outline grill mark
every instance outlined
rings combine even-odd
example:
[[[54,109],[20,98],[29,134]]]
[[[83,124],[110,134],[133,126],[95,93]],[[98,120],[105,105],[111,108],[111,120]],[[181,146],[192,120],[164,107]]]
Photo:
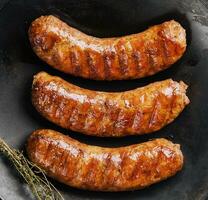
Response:
[[[122,127],[122,132],[126,127],[126,121],[125,117],[126,119],[125,112],[125,111],[121,109],[119,112],[118,117],[117,115],[116,123],[119,118],[122,111],[123,112],[124,112],[121,117],[121,118],[120,122],[122,123],[118,123],[122,125],[121,129]],[[121,98],[120,96],[121,101],[124,103],[124,108],[126,108],[125,97],[124,99],[124,94],[121,94]],[[120,127],[119,128],[120,130]]]
[[[79,109],[78,108],[79,104],[76,104],[78,105],[74,107],[70,118],[70,123],[72,127],[76,127],[76,124],[78,119],[78,115]]]
[[[82,130],[84,126],[86,117],[86,113],[88,113],[88,110],[90,106],[88,103],[83,103],[85,104],[81,105],[80,106],[78,109],[78,119],[76,123],[76,127],[77,126],[79,130]],[[88,109],[85,109],[86,108]]]
[[[73,111],[74,115],[72,116],[73,122],[72,120],[72,125],[74,128],[75,126],[77,130],[81,130],[79,129],[82,128],[83,124],[82,126],[82,117],[83,119],[82,114],[82,106],[84,105],[78,104],[75,106],[74,113]]]
[[[131,41],[132,40],[127,40],[129,41],[126,41],[124,45],[125,49],[125,52],[127,56],[127,63],[128,77],[132,78],[130,77],[135,76],[135,72],[136,66],[135,68],[135,63],[132,58],[133,47]]]
[[[64,99],[60,102],[60,103],[58,107],[59,119],[61,125],[62,123],[62,125],[66,123],[66,116],[65,109],[67,109],[67,105]]]
[[[75,174],[74,177],[74,178],[76,181],[80,179],[82,170],[81,171],[83,163],[82,162],[83,158],[81,158],[85,156],[83,156],[84,154],[84,152],[80,149],[79,148],[79,152],[76,165],[76,169],[75,167],[76,170],[73,171],[77,172],[73,174]]]
[[[91,115],[92,113],[91,112],[92,108],[93,110],[92,105],[90,105],[87,111],[87,114],[85,118],[84,125],[84,129],[86,129],[87,131],[88,127],[87,129],[88,126],[87,121],[88,123],[88,119]]]
[[[70,118],[73,110],[76,104],[74,105],[73,106],[74,102],[75,101],[71,101],[70,103],[70,99],[67,104],[67,101],[64,103],[65,107],[62,111],[63,116],[61,117],[65,118],[63,120],[64,125],[65,123],[66,128],[70,127]]]
[[[96,131],[99,130],[100,124],[102,121],[104,115],[103,108],[102,104],[98,105],[97,104],[95,111],[94,113],[93,111],[93,114],[96,120],[94,121],[94,125],[92,126],[96,127]],[[103,109],[100,109],[101,108]]]
[[[157,65],[154,59],[154,57],[156,57],[157,56],[155,50],[150,48],[151,47],[147,47],[147,53],[146,53],[148,57],[148,58],[149,71],[157,71]]]
[[[84,157],[83,154],[84,154],[82,150],[80,149],[78,149],[79,153],[77,157],[76,156],[77,160],[76,158],[76,163],[74,163],[73,172],[72,180],[73,179],[75,179],[76,181],[77,177],[80,177],[80,172],[82,172],[82,166],[83,162],[82,164],[83,158]],[[74,159],[73,157],[72,159]]]
[[[98,164],[99,161],[94,158],[90,158],[89,161],[89,163],[85,166],[86,170],[86,173],[84,177],[85,181],[85,185],[86,183],[88,186],[95,185],[93,186],[97,185],[97,176],[96,172],[98,172],[95,170],[100,170],[96,167],[100,164]]]
[[[125,49],[124,45],[120,45],[120,47],[118,46],[117,48],[122,50],[119,51],[118,49],[117,51],[119,67],[121,75],[126,75],[128,71],[128,57],[126,53],[125,54]]]
[[[115,176],[113,184],[116,185],[117,185],[117,181],[122,174],[121,163],[119,163],[118,167],[114,168],[116,169],[116,176]],[[120,153],[118,154],[121,160],[122,163],[122,161]]]
[[[141,57],[141,53],[140,52],[136,50],[137,51],[133,51],[131,56],[132,56],[133,59],[135,64],[136,64],[136,71],[140,71],[142,68],[140,64]]]
[[[100,114],[99,118],[100,116],[99,123],[97,123],[97,128],[98,132],[103,132],[102,127],[103,122],[102,124],[103,120],[103,118],[104,120],[107,115],[107,111],[105,105],[105,103],[103,103],[102,105],[101,103],[102,109],[100,112]]]
[[[69,121],[68,119],[69,125],[69,127],[71,127],[72,125],[71,121],[73,117],[74,119],[74,110],[76,110],[77,104],[78,103],[74,101],[75,103],[75,105],[72,105],[72,108],[70,112],[69,113],[69,119],[68,117]]]
[[[131,165],[134,166],[130,169],[129,170],[126,177],[126,180],[131,181],[132,181],[132,180],[138,172],[138,168],[137,164],[138,166],[137,162],[139,162],[139,158],[137,156],[137,159],[133,161],[130,162],[132,162]],[[131,152],[129,155],[135,154],[135,152]],[[128,163],[125,164],[128,166]]]
[[[121,157],[121,161],[122,160],[120,165],[121,169],[121,179],[123,179],[123,178],[127,180],[128,180],[128,177],[126,175],[126,171],[124,171],[125,168],[128,164],[127,163],[129,155],[129,153],[124,151],[120,153]]]
[[[158,44],[159,46],[160,51],[162,59],[162,63],[160,67],[161,67],[161,69],[165,68],[166,66],[167,55],[166,54],[163,43],[164,41],[163,40],[159,40]]]
[[[58,142],[55,146],[55,155],[54,153],[55,157],[54,162],[52,166],[53,169],[54,167],[54,171],[56,175],[58,171],[59,174],[60,164],[60,158],[62,157],[63,153],[64,150],[60,148],[59,147],[60,142]],[[60,155],[60,153],[61,149],[62,151]]]
[[[122,170],[125,165],[124,164],[126,160],[126,156],[125,153],[126,155],[125,151],[120,151],[121,162],[120,166]]]
[[[169,61],[169,57],[170,57],[168,53],[167,45],[166,40],[167,39],[163,38],[162,37],[161,44],[163,50],[163,54],[165,58],[164,57],[165,63],[167,63],[168,65]]]
[[[47,100],[44,106],[43,105],[44,113],[46,113],[50,118],[54,118],[56,113],[55,114],[57,107],[57,105],[53,104],[53,93],[51,94],[49,94],[49,96],[46,94],[43,96],[47,98]]]
[[[77,65],[74,72],[75,75],[78,75],[82,73],[81,70],[82,69],[80,65]]]
[[[68,173],[70,168],[69,167],[70,163],[68,162],[72,159],[70,158],[71,156],[68,151],[64,151],[66,155],[65,158],[63,167],[65,167],[61,170],[62,174],[64,171],[64,177],[66,177],[66,181],[72,180],[74,177],[74,170],[72,170],[72,172],[69,177],[69,173]]]
[[[60,39],[57,34],[55,34],[51,32],[50,32],[46,34],[44,34],[44,33],[40,35],[35,35],[35,37],[33,37],[32,42],[32,46],[34,47],[38,46],[36,47],[42,48],[40,49],[44,52],[50,52],[48,51],[53,50],[55,45],[59,42],[60,42]]]
[[[116,126],[117,122],[123,126],[118,125],[120,126],[118,127],[119,129],[122,128],[122,132],[125,128],[125,123],[126,119],[125,118],[125,114],[121,112],[123,112],[122,108],[121,110],[120,108],[119,113],[117,116],[116,123],[115,124]],[[122,102],[123,100],[124,104],[124,108],[125,106],[124,97],[123,96],[125,95],[122,94],[120,98]],[[119,118],[121,113],[122,113],[121,120],[118,121]]]
[[[106,172],[109,166],[109,155],[108,153],[106,160],[105,158],[105,163],[104,168],[102,173],[103,177],[102,175],[102,180],[106,181],[106,175],[107,177]]]
[[[46,93],[47,99],[48,97],[47,107],[50,111],[49,113],[50,117],[54,118],[52,119],[57,119],[59,122],[59,114],[57,117],[58,111],[59,102],[58,99],[57,101],[59,94],[57,95],[55,91],[50,91],[48,96]]]
[[[124,101],[125,108],[127,111],[125,115],[125,122],[126,120],[124,128],[126,132],[129,132],[128,128],[129,129],[131,129],[132,126],[135,113],[135,109],[129,108],[129,105],[126,105],[125,98],[124,94],[123,96],[122,94],[122,98]],[[132,101],[130,104],[130,107],[132,107],[133,103],[132,105]],[[130,131],[131,133],[131,130]]]
[[[105,185],[109,186],[113,186],[114,184],[115,179],[112,180],[111,177],[108,176],[111,175],[112,171],[113,173],[114,171],[113,165],[114,166],[111,161],[112,161],[112,153],[109,153],[107,159],[107,166],[105,172],[105,173],[103,173],[107,180],[107,184]],[[107,170],[110,171],[110,174],[107,174],[106,176],[106,172]],[[111,182],[109,182],[110,179]]]
[[[116,126],[118,122],[118,117],[119,119],[120,114],[122,111],[122,109],[119,109],[119,112],[117,114],[116,119],[113,126],[113,132],[115,132],[117,128]]]
[[[131,112],[127,113],[127,114],[124,119],[124,123],[123,130],[121,131],[128,133],[128,135],[131,131],[129,133],[129,127],[131,127],[132,121],[132,113]]]
[[[153,68],[157,67],[157,66],[154,59],[154,55],[153,55],[149,52],[148,56],[149,54],[149,62],[152,70],[155,71],[157,71]]]
[[[62,167],[61,173],[62,173],[64,177],[66,177],[67,180],[69,180],[69,177],[67,177],[68,171],[68,163],[69,153],[67,151],[63,151],[63,154],[66,154],[64,158],[63,169]]]
[[[150,119],[148,123],[148,128],[150,129],[152,126],[153,121],[156,113],[158,100],[158,95],[155,100],[153,109],[151,114]]]
[[[107,118],[109,120],[110,115],[109,117],[109,111],[107,103],[107,99],[106,98],[103,104],[103,107],[102,105],[104,112],[103,110],[103,115],[101,116],[103,116],[99,124],[100,125],[99,130],[99,132],[105,133],[106,131],[106,124],[102,122],[104,122]],[[105,124],[105,126],[102,125]]]
[[[127,128],[131,129],[132,132],[133,127],[132,129],[133,126],[136,113],[135,110],[131,112],[131,116],[130,120],[128,124],[129,126]]]
[[[135,164],[134,165],[133,170],[132,168],[132,172],[129,178],[129,180],[134,180],[136,178],[136,174],[137,175],[141,165],[141,163],[140,159],[137,159]]]
[[[105,52],[103,56],[102,56],[104,64],[104,77],[107,78],[111,77],[111,60],[108,54],[106,53]]]
[[[66,167],[67,167],[65,172],[67,176],[67,181],[72,180],[75,178],[76,178],[76,171],[78,164],[77,166],[78,161],[73,154],[74,153],[72,153],[69,151],[65,152],[67,153],[66,165]],[[73,149],[73,146],[72,147]]]
[[[132,129],[136,131],[137,129],[138,131],[138,127],[136,121],[135,123],[136,119],[136,118],[140,118],[139,119],[139,123],[140,123],[139,128],[140,130],[141,128],[141,120],[143,116],[144,115],[140,112],[142,111],[135,111],[135,114],[132,121],[133,121],[132,125]],[[137,119],[137,122],[138,120],[138,119]],[[139,114],[139,117],[138,116]],[[135,124],[136,123],[136,126]]]
[[[61,108],[60,109],[59,104],[57,104],[57,105],[54,109],[53,115],[54,113],[55,116],[53,117],[58,118],[59,122],[61,122],[62,116],[61,114],[60,116]]]
[[[59,122],[61,122],[61,116],[63,115],[60,115],[60,110],[61,112],[59,105],[59,103],[55,104],[57,106],[54,106],[53,110],[54,108],[53,113],[54,116],[53,117],[57,119],[58,119]]]
[[[57,163],[56,165],[57,158],[57,154],[58,150],[57,145],[58,147],[58,143],[54,145],[51,146],[53,146],[52,150],[53,149],[51,157],[52,157],[51,160],[50,168],[52,172],[52,173],[56,174],[57,168]]]
[[[154,159],[153,162],[154,162],[153,166],[155,169],[157,165],[158,167],[160,164],[160,160],[159,159],[155,159],[155,155],[154,157],[153,153],[150,154],[152,154]],[[159,172],[161,171],[155,170],[154,174],[154,178],[158,178],[156,179],[160,178],[161,174],[160,176],[161,173]]]
[[[167,46],[166,41],[167,39],[163,32],[164,27],[162,25],[160,29],[158,32],[158,36],[160,37],[160,41],[161,47],[163,54],[163,61],[165,67],[169,62],[169,58],[170,56],[168,54]]]
[[[79,59],[77,55],[78,54],[73,51],[70,52],[70,58],[72,67],[73,69],[74,67],[73,72],[75,75],[79,75],[81,72],[81,67],[79,63]]]
[[[112,131],[115,135],[116,134],[116,130],[115,126],[118,118],[119,116],[119,114],[121,110],[120,108],[111,108],[115,110],[113,111],[111,111],[109,116],[111,117],[109,117],[110,119],[113,123],[111,123],[111,127],[110,128],[112,129],[111,133]]]
[[[137,112],[135,110],[134,115],[132,121],[131,129],[134,130],[135,130],[134,123],[135,125],[135,120],[137,119],[135,119],[137,115]]]
[[[86,58],[87,64],[89,69],[89,73],[92,78],[96,78],[98,76],[98,72],[96,66],[94,65],[94,61],[90,54],[87,50],[84,51]]]
[[[50,144],[48,144],[47,151],[46,151],[44,160],[46,160],[47,162],[48,158],[48,156],[50,160],[50,156],[49,155],[51,151],[52,147],[53,146],[51,141],[49,141],[45,140]],[[47,165],[46,167],[48,167]]]
[[[60,172],[61,176],[64,169],[62,168],[66,165],[64,165],[66,160],[65,160],[64,156],[65,154],[65,150],[63,149],[62,153],[59,160],[60,160],[59,174]],[[65,162],[62,162],[63,161]]]

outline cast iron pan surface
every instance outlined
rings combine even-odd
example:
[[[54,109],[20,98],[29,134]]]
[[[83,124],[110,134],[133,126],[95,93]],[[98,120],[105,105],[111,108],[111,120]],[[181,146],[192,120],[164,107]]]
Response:
[[[29,0],[0,0],[0,136],[16,148],[24,149],[26,140],[31,132],[39,128],[52,128],[70,136],[84,143],[105,146],[122,146],[147,141],[153,138],[165,137],[180,144],[185,157],[185,165],[182,171],[172,178],[145,189],[131,192],[106,193],[85,191],[71,188],[52,180],[55,185],[61,192],[67,200],[109,200],[113,199],[128,200],[134,200],[138,199],[149,200],[203,200],[208,199],[208,124],[207,120],[208,116],[208,1],[203,0],[119,0]],[[72,77],[64,74],[53,69],[39,59],[33,52],[30,46],[27,33],[30,23],[38,16],[52,14],[58,16],[72,26],[88,34],[100,37],[108,37],[125,35],[140,32],[152,25],[172,19],[179,21],[187,31],[188,46],[185,54],[180,61],[167,70],[151,77],[137,80],[123,81],[101,82]],[[182,80],[189,85],[188,93],[191,103],[174,122],[156,133],[145,136],[139,136],[120,138],[96,138],[69,131],[64,130],[43,119],[33,108],[30,97],[33,74],[43,70],[53,75],[57,75],[76,85],[89,89],[107,91],[123,91],[142,86],[155,81],[171,78],[178,81]],[[12,165],[3,158],[0,158],[0,197],[5,200],[18,200],[31,199],[26,185],[18,175]]]

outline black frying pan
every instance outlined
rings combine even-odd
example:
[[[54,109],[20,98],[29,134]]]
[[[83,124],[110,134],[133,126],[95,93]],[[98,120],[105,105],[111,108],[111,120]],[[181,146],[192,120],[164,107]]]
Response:
[[[6,0],[0,0],[0,135],[10,144],[17,148],[24,149],[25,142],[30,133],[37,128],[51,128],[62,132],[85,143],[106,146],[119,146],[147,141],[152,138],[164,137],[181,144],[185,159],[185,167],[179,174],[167,180],[143,190],[131,192],[108,193],[84,191],[68,187],[54,181],[54,183],[63,194],[66,200],[103,200],[112,199],[131,200],[135,199],[152,200],[204,200],[208,198],[208,82],[208,0],[104,0]],[[138,80],[105,82],[97,82],[73,77],[54,70],[38,59],[33,52],[28,41],[27,30],[32,20],[44,14],[52,14],[56,15],[73,26],[88,34],[101,37],[119,36],[139,32],[155,24],[171,19],[179,21],[187,31],[188,48],[182,59],[169,69],[151,77]],[[31,105],[30,96],[30,90],[33,75],[42,70],[60,76],[73,83],[85,88],[107,91],[122,91],[139,87],[158,80],[162,80],[170,77],[176,80],[182,80],[189,85],[188,93],[191,103],[175,121],[160,131],[146,136],[139,136],[120,138],[96,138],[69,131],[64,130],[41,118]],[[30,199],[22,180],[6,160],[0,159],[0,196],[6,200],[15,200]]]

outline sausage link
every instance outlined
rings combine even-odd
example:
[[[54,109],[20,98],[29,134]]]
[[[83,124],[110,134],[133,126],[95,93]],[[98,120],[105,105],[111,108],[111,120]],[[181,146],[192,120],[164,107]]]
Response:
[[[69,137],[55,131],[43,129],[35,131],[29,138],[27,145],[27,151],[30,159],[40,167],[46,171],[47,175],[57,180],[70,186],[82,189],[102,191],[119,191],[140,189],[165,179],[177,173],[183,167],[183,156],[179,145],[171,142],[165,139],[157,139],[143,143],[124,147],[114,148],[106,148],[87,145],[79,142]]]
[[[43,16],[33,21],[29,29],[29,37],[33,50],[39,57],[50,65],[57,69],[70,74],[90,79],[103,80],[111,80],[134,79],[152,75],[167,68],[181,58],[186,48],[186,33],[182,26],[177,22],[173,20],[151,27],[145,31],[140,33],[122,37],[112,38],[96,38],[85,34],[69,26],[57,18],[51,15],[49,16]]]
[[[163,81],[150,84],[144,87],[125,92],[113,93],[93,91],[85,89],[83,89],[69,83],[58,77],[52,76],[44,72],[39,72],[34,78],[32,89],[32,101],[34,106],[40,114],[50,121],[64,128],[80,132],[90,135],[105,137],[103,136],[120,136],[142,134],[153,132],[160,129],[174,120],[189,102],[186,92],[187,86],[182,82],[178,83],[170,79]]]

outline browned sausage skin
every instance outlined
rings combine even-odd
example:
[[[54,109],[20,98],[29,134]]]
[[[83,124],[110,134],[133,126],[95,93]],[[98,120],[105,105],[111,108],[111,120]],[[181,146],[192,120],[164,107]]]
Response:
[[[34,52],[43,60],[55,68],[62,71],[73,75],[91,79],[102,80],[110,80],[133,79],[148,76],[156,73],[167,68],[181,58],[186,48],[186,35],[185,31],[179,23],[173,20],[151,27],[145,31],[140,33],[122,37],[114,38],[96,38],[85,34],[69,26],[57,18],[51,15],[49,16],[43,16],[32,22],[29,31],[29,38]]]
[[[38,130],[33,133],[28,140],[27,151],[30,159],[40,167],[45,170],[48,175],[53,178],[70,186],[82,189],[104,191],[119,191],[140,189],[165,179],[172,176],[182,168],[183,164],[183,156],[179,145],[171,142],[165,139],[158,139],[139,144],[117,148],[108,148],[86,145],[60,133],[50,130]]]
[[[187,86],[182,82],[178,83],[170,79],[163,81],[150,84],[144,87],[129,91],[116,93],[100,92],[83,89],[69,83],[58,77],[49,75],[44,72],[39,72],[34,78],[32,89],[32,101],[34,106],[39,112],[43,116],[50,121],[64,128],[95,136],[116,136],[118,137],[128,135],[144,134],[156,131],[173,121],[180,113],[189,102],[186,92]]]

